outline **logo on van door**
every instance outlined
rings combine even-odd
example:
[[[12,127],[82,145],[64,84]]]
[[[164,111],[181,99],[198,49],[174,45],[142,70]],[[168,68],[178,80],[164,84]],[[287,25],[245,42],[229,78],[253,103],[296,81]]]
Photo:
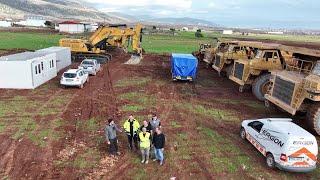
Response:
[[[280,146],[281,147],[283,147],[284,143],[277,137],[273,135],[266,130],[264,130],[266,129],[262,130],[262,134],[272,141],[276,144]]]

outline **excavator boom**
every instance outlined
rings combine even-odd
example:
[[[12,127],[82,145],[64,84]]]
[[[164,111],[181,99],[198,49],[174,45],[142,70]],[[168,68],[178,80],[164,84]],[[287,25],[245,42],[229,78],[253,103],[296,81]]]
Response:
[[[107,53],[107,47],[112,47],[127,48],[126,45],[131,46],[133,51],[136,56],[142,57],[141,38],[142,25],[138,23],[134,29],[124,27],[120,27],[114,26],[110,27],[102,25],[90,36],[88,40],[78,39],[61,39],[59,43],[61,47],[70,47],[72,52],[76,55],[76,58],[81,56],[82,57],[90,56],[92,59],[96,56],[100,58],[106,55],[108,60],[112,56]]]

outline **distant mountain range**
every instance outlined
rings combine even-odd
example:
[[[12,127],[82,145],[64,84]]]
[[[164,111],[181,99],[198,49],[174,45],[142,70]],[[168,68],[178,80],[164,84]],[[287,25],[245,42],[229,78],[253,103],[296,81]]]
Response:
[[[111,23],[116,23],[126,21],[121,17],[113,16],[106,13],[101,12],[89,6],[87,6],[86,2],[79,0],[0,0],[0,16],[8,18],[24,18],[25,15],[33,15],[42,16],[51,19],[73,19],[85,21],[101,21],[99,22],[105,21]]]
[[[146,24],[160,24],[183,25],[206,26],[218,26],[212,22],[199,19],[189,18],[188,17],[182,18],[158,18],[147,15],[133,16],[128,15],[120,13],[105,13],[93,8],[92,4],[82,0],[0,0],[0,16],[3,17],[17,19],[23,19],[27,15],[33,15],[42,16],[46,18],[54,20],[71,19],[85,21],[90,21],[112,23],[131,23],[142,22]]]

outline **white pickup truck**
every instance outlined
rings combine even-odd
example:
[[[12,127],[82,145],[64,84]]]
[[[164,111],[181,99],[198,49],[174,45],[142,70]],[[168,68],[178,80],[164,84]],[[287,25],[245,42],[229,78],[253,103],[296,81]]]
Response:
[[[100,71],[101,67],[101,65],[96,61],[98,60],[92,59],[86,59],[82,61],[79,67],[81,69],[82,69],[89,74],[94,75],[94,76]]]

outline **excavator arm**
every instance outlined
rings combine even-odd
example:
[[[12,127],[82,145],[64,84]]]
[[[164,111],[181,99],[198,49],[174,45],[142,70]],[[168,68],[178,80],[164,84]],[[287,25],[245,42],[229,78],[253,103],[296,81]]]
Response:
[[[111,54],[107,54],[107,47],[110,46],[122,48],[127,48],[127,46],[131,46],[134,52],[134,56],[142,58],[141,38],[142,24],[137,24],[136,28],[130,29],[132,28],[126,28],[115,26],[107,27],[109,26],[101,26],[94,32],[90,38],[86,40],[82,39],[60,39],[59,44],[63,47],[67,47],[71,48],[71,50],[75,59],[80,59],[83,57],[102,58],[111,59]]]
[[[100,43],[105,41],[109,46],[114,46],[124,48],[127,42],[129,41],[128,45],[130,46],[131,45],[134,52],[138,54],[142,54],[141,41],[141,34],[142,26],[143,25],[139,24],[133,29],[128,28],[122,29],[123,28],[112,27],[100,26],[89,39],[90,44],[95,47],[98,48]],[[132,43],[128,40],[132,39]]]

